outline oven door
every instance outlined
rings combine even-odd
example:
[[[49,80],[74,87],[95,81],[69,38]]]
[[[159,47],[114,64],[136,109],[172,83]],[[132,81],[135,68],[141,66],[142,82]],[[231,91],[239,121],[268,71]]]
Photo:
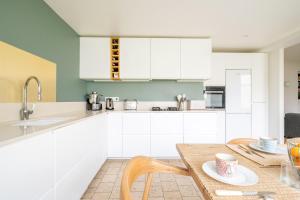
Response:
[[[205,95],[206,108],[225,108],[225,96],[224,91],[207,91],[206,90]]]

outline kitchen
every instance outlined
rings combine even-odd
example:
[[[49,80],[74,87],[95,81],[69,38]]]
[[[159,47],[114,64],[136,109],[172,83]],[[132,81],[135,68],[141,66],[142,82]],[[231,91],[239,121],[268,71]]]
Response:
[[[250,36],[243,34],[241,39],[226,48],[220,44],[220,38],[205,34],[192,35],[163,32],[165,34],[142,34],[143,28],[129,35],[126,28],[122,31],[109,32],[104,20],[83,22],[92,10],[91,6],[99,7],[99,2],[94,2],[89,5],[74,3],[69,10],[67,4],[72,4],[67,0],[63,1],[49,0],[42,1],[30,0],[29,4],[14,1],[3,3],[0,16],[6,28],[0,36],[0,66],[5,75],[0,76],[1,90],[5,91],[0,97],[0,163],[2,167],[0,186],[3,190],[0,194],[0,199],[63,199],[117,199],[121,197],[113,198],[113,183],[119,179],[128,159],[141,155],[181,164],[180,158],[184,160],[184,152],[177,144],[192,145],[223,145],[237,138],[249,138],[259,140],[264,137],[271,137],[283,143],[284,137],[279,134],[274,137],[270,131],[270,109],[274,105],[270,82],[273,78],[270,74],[274,62],[270,58],[270,52],[261,50],[267,45],[258,44],[255,48],[250,46],[254,41]],[[182,185],[176,183],[179,189],[169,190],[163,187],[161,199],[175,199],[204,198],[191,178],[188,189],[197,191],[194,196],[181,191]],[[22,22],[23,15],[30,22],[27,29],[17,28]],[[19,11],[15,18],[4,20],[12,15],[6,11],[13,7]],[[103,174],[103,170],[112,171],[118,169],[120,174]],[[112,8],[116,5],[121,14],[125,11],[115,4],[107,3],[107,7]],[[288,10],[297,2],[290,0]],[[180,191],[178,198],[169,193]],[[120,187],[116,187],[116,193],[120,193]],[[103,28],[98,29],[101,21]],[[18,66],[26,66],[23,70]],[[102,11],[97,17],[103,16]],[[118,2],[126,7],[125,3]],[[100,31],[107,29],[105,33]],[[17,33],[22,32],[22,36]]]

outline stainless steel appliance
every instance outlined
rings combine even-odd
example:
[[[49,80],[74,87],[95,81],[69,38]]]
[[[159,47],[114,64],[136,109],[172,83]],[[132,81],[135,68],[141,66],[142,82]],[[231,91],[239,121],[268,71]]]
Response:
[[[98,92],[93,91],[93,92],[89,94],[88,93],[86,97],[87,99],[87,110],[97,111],[98,110],[102,110],[102,104],[100,103],[101,97],[103,95],[96,93]]]
[[[176,107],[169,107],[165,108],[157,107],[152,107],[152,111],[178,111],[178,108]]]
[[[106,98],[106,110],[114,110],[114,103],[112,98]]]
[[[221,86],[207,86],[204,92],[205,102],[206,108],[225,108],[225,87]]]
[[[137,105],[138,103],[136,99],[131,100],[127,99],[125,99],[124,102],[124,110],[137,110]]]

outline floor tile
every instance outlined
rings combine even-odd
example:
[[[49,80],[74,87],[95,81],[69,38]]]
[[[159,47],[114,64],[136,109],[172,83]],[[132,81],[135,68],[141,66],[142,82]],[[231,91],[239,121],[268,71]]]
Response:
[[[93,200],[109,200],[110,194],[111,193],[97,193],[99,192],[95,193],[92,199]]]
[[[201,194],[192,178],[184,176],[171,174],[159,173],[154,173],[148,200],[201,200]],[[123,171],[127,164],[128,160],[107,160],[98,172],[95,177],[91,182],[87,190],[82,197],[81,200],[120,200],[120,192],[121,182]],[[141,200],[143,194],[145,183],[145,176],[139,176],[133,185],[131,193],[134,200]],[[172,165],[182,166],[184,164],[179,160],[161,160]]]

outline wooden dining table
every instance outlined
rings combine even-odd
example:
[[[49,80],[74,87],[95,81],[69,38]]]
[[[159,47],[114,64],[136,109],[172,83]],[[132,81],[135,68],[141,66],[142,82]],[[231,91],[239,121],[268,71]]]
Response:
[[[204,199],[209,200],[256,200],[261,198],[257,196],[231,196],[223,197],[215,195],[215,191],[220,189],[225,190],[254,191],[268,191],[277,193],[273,196],[274,200],[300,200],[300,191],[285,184],[280,182],[280,166],[264,167],[246,158],[232,150],[223,144],[177,144],[176,147],[184,163],[188,169],[190,173],[202,194]],[[214,160],[216,153],[228,153],[234,155],[238,159],[238,163],[254,171],[258,175],[259,179],[258,183],[254,185],[250,186],[235,186],[223,183],[216,180],[206,175],[202,169],[202,165],[207,161]]]

